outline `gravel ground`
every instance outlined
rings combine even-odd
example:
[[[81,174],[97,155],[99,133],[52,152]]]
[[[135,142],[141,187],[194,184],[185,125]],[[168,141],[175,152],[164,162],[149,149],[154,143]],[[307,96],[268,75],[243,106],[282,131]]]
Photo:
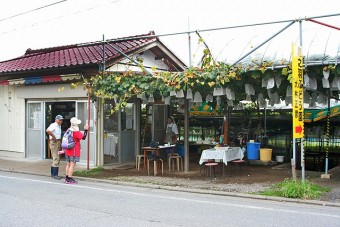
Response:
[[[139,183],[168,186],[188,188],[197,189],[203,189],[208,190],[229,192],[250,193],[257,193],[264,190],[269,188],[272,185],[269,183],[257,183],[249,184],[227,183],[227,184],[219,182],[217,179],[208,180],[202,181],[204,180],[197,180],[181,178],[165,177],[141,176],[119,176],[117,177],[107,178],[112,180]]]

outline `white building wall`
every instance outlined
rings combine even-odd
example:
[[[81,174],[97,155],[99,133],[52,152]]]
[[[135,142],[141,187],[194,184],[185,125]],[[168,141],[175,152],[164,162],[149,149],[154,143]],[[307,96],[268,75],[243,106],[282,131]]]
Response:
[[[161,60],[155,60],[155,56],[156,57],[151,51],[147,50],[141,55],[138,56],[142,58],[143,58],[143,65],[146,67],[155,67],[159,69],[166,70],[168,70],[168,66]],[[111,71],[124,72],[128,70],[130,70],[136,72],[140,72],[142,71],[140,67],[136,66],[132,66],[121,64],[117,64],[107,69],[107,71]],[[127,63],[131,61],[129,59],[125,59],[120,62],[121,63]]]
[[[17,97],[16,85],[11,86],[0,86],[0,146],[0,150],[24,153],[25,151],[25,100]]]
[[[66,99],[83,97],[87,98],[86,91],[81,86],[76,89],[71,89],[69,84],[53,84],[49,85],[40,85],[28,86],[18,85],[0,86],[0,151],[18,152],[24,154],[26,145],[25,138],[26,123],[25,118],[26,114],[25,109],[26,104],[25,99]]]

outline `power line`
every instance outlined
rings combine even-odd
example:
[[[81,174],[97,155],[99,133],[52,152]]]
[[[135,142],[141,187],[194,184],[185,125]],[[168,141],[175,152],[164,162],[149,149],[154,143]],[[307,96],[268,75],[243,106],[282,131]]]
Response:
[[[0,33],[0,35],[2,35],[17,31],[18,30],[27,29],[25,28],[36,26],[42,23],[46,23],[61,19],[78,14],[80,14],[86,11],[90,11],[103,6],[103,5],[115,3],[122,1],[124,0],[113,0],[107,3],[96,5],[92,7],[76,11],[72,13],[66,15],[60,16],[42,21],[40,21],[30,25],[26,25],[19,28],[15,28],[11,30],[3,32]],[[68,0],[64,0],[62,1],[66,1]],[[58,4],[56,3],[55,3],[53,4]],[[13,15],[12,17],[14,17]],[[1,23],[1,19],[0,21]]]
[[[51,3],[51,4],[36,8],[25,12],[14,15],[1,19],[0,18],[0,22],[14,18],[20,16],[36,11],[49,7],[54,5],[59,4],[68,0],[60,0],[62,1]]]

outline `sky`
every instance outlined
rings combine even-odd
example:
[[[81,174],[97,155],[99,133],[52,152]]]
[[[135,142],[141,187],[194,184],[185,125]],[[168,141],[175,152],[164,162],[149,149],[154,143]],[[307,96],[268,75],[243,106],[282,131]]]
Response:
[[[340,14],[340,0],[287,0],[281,1],[265,0],[261,1],[241,0],[234,1],[224,0],[174,0],[168,1],[154,0],[12,0],[1,3],[0,14],[0,62],[23,55],[28,48],[36,49],[103,40],[103,36],[108,39],[144,34],[154,30],[157,35],[182,32],[260,23],[267,22],[282,21],[309,17]],[[230,63],[234,62],[286,26],[287,23],[203,32],[199,32],[211,50],[215,59]],[[302,22],[303,34],[302,38],[304,55],[323,54],[334,56],[339,55],[340,31],[310,22]],[[253,53],[250,57],[257,58],[276,59],[289,58],[292,43],[299,44],[299,24],[295,23],[276,37]],[[188,34],[163,37],[159,39],[189,66]],[[197,64],[203,51],[203,44],[198,42],[198,35],[191,33],[191,64]],[[335,17],[317,18],[317,20],[340,28],[340,16]]]

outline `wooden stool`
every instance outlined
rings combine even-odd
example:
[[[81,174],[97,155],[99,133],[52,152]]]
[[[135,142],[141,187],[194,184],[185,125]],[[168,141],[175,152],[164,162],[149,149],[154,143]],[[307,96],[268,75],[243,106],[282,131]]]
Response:
[[[209,162],[205,164],[205,167],[210,169],[208,170],[210,171],[206,170],[207,171],[207,175],[211,177],[211,181],[212,179],[212,174],[211,170],[213,169],[215,179],[216,177],[215,170],[215,166],[218,166],[218,163],[214,162]]]
[[[241,166],[243,162],[246,166],[246,164],[245,160],[235,160],[231,162],[234,163],[237,168],[238,165],[241,170]]]
[[[163,176],[163,160],[159,158],[155,159],[149,159],[148,157],[147,162],[148,176],[150,173],[150,161],[153,161],[154,167],[154,176],[158,175],[157,174],[157,163],[158,161],[161,163],[162,173]]]
[[[172,160],[176,161],[177,165],[177,170],[180,171],[180,164],[182,167],[182,157],[179,155],[175,155],[175,154],[173,155],[169,155],[168,158],[168,163],[169,171],[170,173],[171,169]],[[173,164],[173,170],[175,170],[175,166]],[[182,168],[183,170],[183,167]]]
[[[140,169],[141,159],[143,158],[144,160],[144,155],[142,154],[138,154],[136,157],[136,170],[137,168],[139,172]]]

